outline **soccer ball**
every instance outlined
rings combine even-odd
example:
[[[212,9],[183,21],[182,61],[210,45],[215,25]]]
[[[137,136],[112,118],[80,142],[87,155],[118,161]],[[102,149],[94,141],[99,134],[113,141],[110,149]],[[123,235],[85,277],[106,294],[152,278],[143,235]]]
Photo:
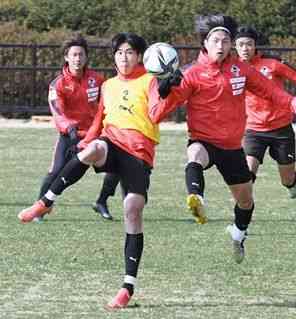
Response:
[[[161,79],[167,78],[176,71],[179,65],[179,59],[177,51],[173,48],[170,44],[162,42],[151,44],[144,53],[143,60],[144,66],[147,72]]]

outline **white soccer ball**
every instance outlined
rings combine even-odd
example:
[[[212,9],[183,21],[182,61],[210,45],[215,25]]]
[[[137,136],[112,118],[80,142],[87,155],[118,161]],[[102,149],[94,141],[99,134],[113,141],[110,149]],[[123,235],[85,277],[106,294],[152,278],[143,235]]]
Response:
[[[147,48],[148,49],[144,52],[143,61],[144,66],[148,73],[152,74],[161,79],[169,77],[178,68],[179,64],[179,59],[178,54],[174,47],[167,43],[162,42],[158,42],[153,44]]]

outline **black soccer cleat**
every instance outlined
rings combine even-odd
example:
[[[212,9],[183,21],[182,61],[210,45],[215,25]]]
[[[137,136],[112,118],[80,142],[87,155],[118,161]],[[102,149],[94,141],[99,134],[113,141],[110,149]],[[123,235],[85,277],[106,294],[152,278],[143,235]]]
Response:
[[[108,203],[99,203],[97,202],[92,205],[93,210],[98,213],[105,219],[109,220],[113,220],[113,218],[109,211],[107,204]]]

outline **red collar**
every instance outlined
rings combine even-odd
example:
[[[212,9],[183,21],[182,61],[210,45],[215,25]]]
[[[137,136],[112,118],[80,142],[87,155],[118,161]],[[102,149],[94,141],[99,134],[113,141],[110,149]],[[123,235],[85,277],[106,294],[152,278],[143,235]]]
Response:
[[[147,72],[142,64],[138,64],[134,69],[129,75],[124,75],[118,72],[117,74],[120,79],[123,80],[128,80],[135,79],[145,74]]]
[[[216,62],[211,61],[206,51],[202,50],[201,50],[198,57],[197,62],[205,66],[209,69],[214,71],[215,70],[220,70],[223,65],[223,64],[228,63],[232,59],[231,55],[227,56],[224,61],[220,64],[219,64]]]
[[[88,70],[86,66],[84,69],[84,70],[83,74],[81,78],[79,78],[71,73],[69,70],[69,68],[68,64],[65,64],[63,67],[62,71],[63,75],[65,78],[74,81],[72,80],[77,81],[79,81],[84,75],[87,71]]]

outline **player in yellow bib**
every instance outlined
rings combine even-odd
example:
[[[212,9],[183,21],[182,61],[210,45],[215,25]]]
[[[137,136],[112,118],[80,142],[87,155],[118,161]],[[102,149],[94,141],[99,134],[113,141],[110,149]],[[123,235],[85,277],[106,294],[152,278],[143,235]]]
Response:
[[[67,164],[51,186],[50,190],[38,201],[32,206],[19,213],[18,217],[24,223],[30,222],[36,217],[42,216],[48,212],[56,199],[66,188],[79,180],[91,165],[98,172],[106,172],[115,174],[119,176],[124,193],[123,207],[124,211],[124,220],[126,236],[124,253],[125,257],[125,274],[122,287],[114,298],[107,306],[110,310],[126,307],[133,293],[144,244],[143,227],[143,212],[144,206],[147,201],[147,193],[149,186],[150,176],[155,154],[155,147],[159,141],[159,129],[157,124],[153,124],[149,117],[149,110],[159,102],[158,85],[156,78],[146,73],[142,63],[142,57],[147,44],[142,37],[132,33],[119,33],[112,39],[112,48],[117,72],[117,76],[106,81],[102,87],[101,97],[98,111],[93,123],[86,136],[78,145],[82,150]]]

